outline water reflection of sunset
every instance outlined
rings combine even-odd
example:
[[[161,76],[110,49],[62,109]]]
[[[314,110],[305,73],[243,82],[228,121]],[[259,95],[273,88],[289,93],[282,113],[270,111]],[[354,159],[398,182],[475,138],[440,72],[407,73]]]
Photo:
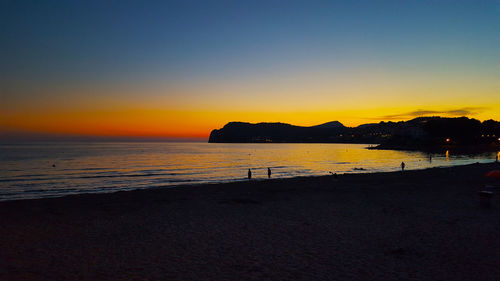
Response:
[[[185,184],[213,182],[236,181],[245,179],[247,170],[251,168],[254,179],[267,179],[267,168],[272,169],[272,178],[283,178],[297,176],[340,174],[345,173],[362,173],[400,170],[400,162],[405,162],[407,170],[482,162],[492,162],[497,152],[474,156],[461,156],[450,153],[433,155],[432,161],[428,161],[429,157],[428,153],[387,150],[366,150],[366,145],[354,144],[219,144],[197,143],[48,143],[1,146],[6,158],[0,170],[4,180],[0,185],[3,193],[13,197],[40,196],[85,192],[104,192]]]

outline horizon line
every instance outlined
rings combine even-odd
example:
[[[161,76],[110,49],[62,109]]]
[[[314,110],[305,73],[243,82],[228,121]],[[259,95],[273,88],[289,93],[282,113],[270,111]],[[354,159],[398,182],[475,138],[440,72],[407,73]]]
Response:
[[[59,133],[47,133],[28,131],[18,131],[16,130],[0,132],[0,143],[5,144],[15,142],[203,142],[208,141],[211,132],[217,128],[212,128],[207,134],[206,136],[186,136],[178,135],[180,136],[130,135],[103,135],[83,134]],[[221,128],[230,123],[246,123],[250,124],[273,123],[279,123],[302,127],[310,127],[319,126],[334,122],[338,122],[345,127],[355,128],[363,125],[372,124],[378,124],[384,122],[405,122],[419,118],[465,118],[477,120],[482,123],[485,121],[490,120],[497,121],[491,118],[482,120],[465,116],[450,117],[436,116],[420,116],[416,117],[397,121],[389,120],[381,120],[377,122],[370,123],[364,123],[354,127],[346,126],[339,120],[333,120],[310,126],[296,125],[279,121],[268,121],[252,123],[253,122],[239,121],[230,121],[225,124]]]

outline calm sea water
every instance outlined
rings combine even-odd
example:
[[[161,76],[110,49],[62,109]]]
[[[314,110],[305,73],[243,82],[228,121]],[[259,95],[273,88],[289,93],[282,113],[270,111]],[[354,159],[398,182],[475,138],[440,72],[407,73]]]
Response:
[[[251,167],[254,179],[267,179],[267,167],[272,168],[273,178],[280,178],[315,175],[326,175],[330,172],[343,173],[357,173],[400,170],[400,162],[405,161],[407,169],[421,169],[429,167],[445,166],[492,161],[497,153],[469,156],[448,155],[444,150],[442,154],[432,154],[432,162],[426,153],[365,149],[368,145],[356,144],[219,144],[197,143],[38,143],[30,144],[0,145],[0,201],[8,200],[60,196],[70,194],[96,192],[106,192],[177,185],[246,180],[247,170]]]

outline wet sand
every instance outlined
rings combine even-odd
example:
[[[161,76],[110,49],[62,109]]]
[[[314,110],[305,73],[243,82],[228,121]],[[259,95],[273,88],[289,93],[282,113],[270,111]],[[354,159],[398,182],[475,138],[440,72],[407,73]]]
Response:
[[[500,280],[500,188],[496,188],[490,209],[480,208],[478,192],[489,182],[483,175],[493,169],[500,169],[497,164],[475,164],[458,167],[389,173],[342,175],[336,181],[332,176],[286,179],[192,186],[102,194],[69,196],[61,198],[0,202],[0,280]]]

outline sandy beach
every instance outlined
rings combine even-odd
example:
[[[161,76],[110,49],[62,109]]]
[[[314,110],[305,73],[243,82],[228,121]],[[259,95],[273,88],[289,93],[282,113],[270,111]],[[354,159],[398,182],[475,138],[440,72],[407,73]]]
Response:
[[[495,192],[490,209],[480,207],[478,192],[493,181],[483,177],[487,172],[500,167],[493,163],[403,172],[341,175],[336,179],[332,176],[268,180],[132,191],[107,194],[91,194],[45,199],[0,202],[0,280],[500,280],[500,188],[491,188]]]

